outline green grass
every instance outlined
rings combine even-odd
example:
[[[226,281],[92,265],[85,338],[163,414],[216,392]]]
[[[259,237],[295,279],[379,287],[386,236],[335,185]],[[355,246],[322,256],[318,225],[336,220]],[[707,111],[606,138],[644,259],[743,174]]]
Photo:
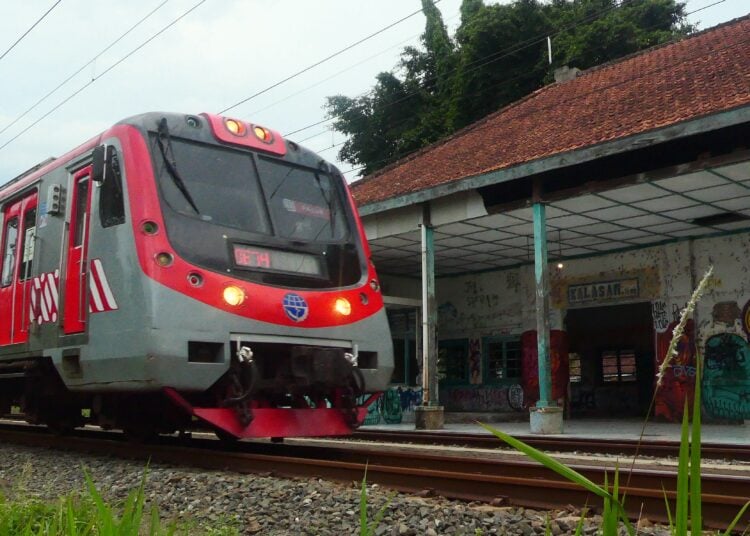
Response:
[[[9,495],[0,495],[0,536],[164,536],[176,534],[201,534],[213,536],[232,536],[240,534],[233,523],[218,524],[214,527],[202,527],[193,521],[163,523],[155,503],[146,514],[145,492],[148,470],[145,470],[139,486],[131,491],[122,503],[114,506],[108,503],[97,488],[88,472],[84,470],[86,486],[82,494],[71,494],[52,502],[29,498],[25,489],[24,474]]]

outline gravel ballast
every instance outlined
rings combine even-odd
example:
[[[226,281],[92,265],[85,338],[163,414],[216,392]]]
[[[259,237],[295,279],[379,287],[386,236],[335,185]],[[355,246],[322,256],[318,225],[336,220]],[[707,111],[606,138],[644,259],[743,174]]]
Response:
[[[235,526],[240,534],[277,535],[359,535],[360,483],[343,484],[315,479],[306,480],[202,470],[151,464],[145,493],[148,503],[157,503],[162,518],[183,520],[193,526],[189,534],[201,534],[201,527]],[[431,497],[416,497],[384,490],[375,485],[368,485],[368,507],[370,520],[393,494],[382,522],[375,531],[376,536],[405,535],[417,536],[500,534],[525,535],[544,534],[547,518],[553,535],[574,533],[580,514],[575,508],[550,512],[529,509],[460,502]],[[142,462],[29,447],[0,444],[0,485],[5,496],[30,497],[53,501],[72,492],[85,494],[83,468],[87,469],[102,494],[115,504],[140,484],[144,469]],[[668,534],[667,530],[643,520],[638,534]],[[595,516],[586,520],[585,534],[595,534],[600,520]]]

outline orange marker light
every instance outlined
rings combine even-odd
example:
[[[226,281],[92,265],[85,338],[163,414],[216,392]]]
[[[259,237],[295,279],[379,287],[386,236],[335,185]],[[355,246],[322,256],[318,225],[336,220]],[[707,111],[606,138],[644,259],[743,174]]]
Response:
[[[228,131],[237,136],[244,136],[246,133],[246,129],[245,124],[239,121],[232,119],[225,119],[225,125]]]
[[[255,126],[253,130],[256,137],[261,141],[265,143],[270,143],[273,141],[273,137],[270,131],[263,127],[259,126]]]

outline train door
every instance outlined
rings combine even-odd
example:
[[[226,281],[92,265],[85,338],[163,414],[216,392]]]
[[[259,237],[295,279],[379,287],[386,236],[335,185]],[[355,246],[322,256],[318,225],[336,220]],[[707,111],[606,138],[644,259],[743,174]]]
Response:
[[[88,274],[88,239],[90,223],[91,191],[91,166],[87,166],[74,174],[72,188],[71,213],[67,249],[67,261],[65,273],[64,295],[63,330],[65,334],[81,333],[85,330],[88,308],[88,286],[87,282]]]
[[[4,213],[2,243],[2,271],[0,280],[0,345],[22,343],[27,341],[30,324],[30,290],[35,243],[37,203],[37,194],[33,193],[7,207]]]

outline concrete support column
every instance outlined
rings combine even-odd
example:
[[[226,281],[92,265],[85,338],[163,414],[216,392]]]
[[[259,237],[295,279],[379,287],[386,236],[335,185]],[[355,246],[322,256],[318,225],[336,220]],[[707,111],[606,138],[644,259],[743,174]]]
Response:
[[[429,204],[424,204],[421,229],[422,286],[422,346],[423,368],[423,395],[422,406],[417,407],[415,411],[415,423],[417,429],[442,429],[444,425],[444,408],[439,405],[438,390],[436,324],[437,326],[437,308],[435,292],[434,247],[433,229],[430,219]]]
[[[534,251],[536,296],[536,326],[537,338],[539,398],[535,408],[531,409],[530,418],[531,432],[545,434],[562,433],[562,408],[557,407],[552,398],[551,390],[550,335],[549,310],[549,290],[545,204],[539,198],[537,189],[533,206]]]

